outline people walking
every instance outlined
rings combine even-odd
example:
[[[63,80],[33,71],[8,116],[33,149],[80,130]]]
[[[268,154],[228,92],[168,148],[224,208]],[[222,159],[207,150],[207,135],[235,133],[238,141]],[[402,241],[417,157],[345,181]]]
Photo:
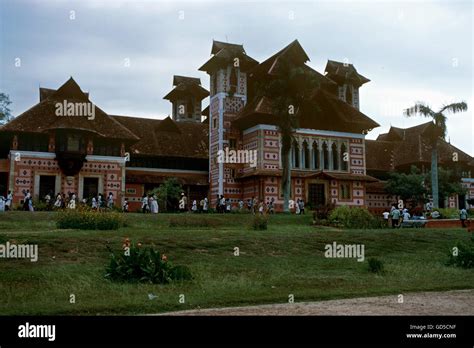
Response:
[[[122,206],[122,210],[124,213],[128,213],[129,211],[129,203],[127,198],[125,198]]]
[[[12,200],[13,200],[13,196],[11,191],[8,191],[8,192],[5,203],[5,211],[7,211],[11,210]]]
[[[151,213],[156,214],[158,214],[159,210],[158,202],[155,196],[150,196],[150,209]]]
[[[149,209],[148,203],[148,199],[145,193],[142,198],[142,204],[141,208],[143,213],[147,213]]]
[[[112,209],[114,204],[114,199],[112,191],[111,193],[110,191],[108,196],[107,203],[107,207],[110,209]]]
[[[460,217],[461,225],[463,228],[467,227],[466,222],[468,216],[467,212],[468,211],[464,208],[460,210]]]
[[[392,224],[392,228],[394,228],[398,227],[399,223],[400,215],[400,210],[394,207],[394,208],[391,213]]]

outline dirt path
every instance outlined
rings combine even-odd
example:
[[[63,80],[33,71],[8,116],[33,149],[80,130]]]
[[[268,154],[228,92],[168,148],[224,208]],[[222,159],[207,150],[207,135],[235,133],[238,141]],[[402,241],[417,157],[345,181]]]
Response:
[[[298,303],[296,298],[294,304],[280,304],[240,307],[233,307],[213,309],[200,309],[165,313],[160,315],[207,315],[211,316],[228,315],[237,315],[241,316],[250,315],[474,315],[474,289],[469,290],[463,290],[440,292],[407,293],[403,295],[403,303],[398,302],[398,295],[323,301],[317,302],[304,302]]]

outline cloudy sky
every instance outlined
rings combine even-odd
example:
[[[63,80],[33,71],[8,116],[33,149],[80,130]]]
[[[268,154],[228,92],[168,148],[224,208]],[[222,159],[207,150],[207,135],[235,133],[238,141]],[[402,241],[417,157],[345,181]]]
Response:
[[[93,102],[110,114],[131,115],[141,117],[164,118],[172,111],[169,102],[161,98],[171,89],[173,74],[201,77],[204,87],[210,86],[208,76],[197,70],[209,57],[213,39],[243,44],[248,55],[262,61],[295,39],[299,40],[311,59],[309,65],[323,74],[327,59],[350,62],[371,81],[361,88],[361,110],[382,125],[368,135],[371,140],[391,126],[408,127],[428,120],[420,118],[406,119],[402,111],[420,99],[436,109],[447,103],[465,100],[471,108],[466,113],[449,116],[448,133],[452,144],[474,156],[473,87],[473,5],[471,1],[244,1],[106,1],[0,0],[0,92],[9,93],[15,117],[38,102],[38,87],[57,88],[72,75],[84,91],[89,91]]]

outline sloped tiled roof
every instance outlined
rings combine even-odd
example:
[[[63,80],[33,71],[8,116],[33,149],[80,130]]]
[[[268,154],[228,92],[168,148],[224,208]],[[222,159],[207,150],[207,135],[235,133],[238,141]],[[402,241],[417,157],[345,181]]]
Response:
[[[312,95],[311,100],[304,108],[304,113],[297,113],[299,128],[304,128],[320,130],[330,130],[359,133],[379,126],[380,125],[355,108],[322,89],[316,89]],[[263,124],[278,125],[278,119],[272,113],[272,102],[270,98],[266,97],[259,97],[244,107],[233,122],[235,126],[241,129],[247,129],[258,124]]]
[[[76,129],[91,132],[103,137],[133,141],[138,140],[138,137],[121,124],[116,121],[95,105],[95,119],[89,119],[84,116],[56,116],[56,104],[66,101],[69,103],[92,103],[89,99],[88,95],[82,91],[76,82],[71,78],[57,90],[43,90],[43,100],[14,119],[2,127],[2,131],[15,132],[44,133],[53,129]]]
[[[242,71],[246,71],[250,69],[259,63],[254,59],[247,55],[242,45],[233,44],[216,41],[213,41],[211,52],[212,57],[198,69],[201,71],[205,71],[209,73],[214,71],[219,68],[227,66],[230,62],[234,63],[234,59],[237,58],[239,59],[239,67]]]
[[[173,79],[173,85],[176,87],[166,95],[163,99],[167,99],[172,101],[180,98],[185,97],[190,95],[195,97],[199,100],[201,100],[208,96],[209,96],[209,91],[202,87],[201,83],[199,78],[188,77],[184,76],[177,76],[175,75]]]
[[[366,140],[366,147],[367,169],[380,170],[387,171],[402,166],[419,163],[431,164],[431,153],[432,147],[430,139],[432,134],[437,131],[436,126],[431,122],[427,122],[413,127],[403,128],[391,127],[388,133],[382,134],[378,136],[377,140]],[[453,153],[457,153],[458,161],[468,163],[472,161],[472,157],[444,140],[438,139],[438,155],[440,164],[448,164],[453,162]]]
[[[136,154],[154,156],[165,156],[203,158],[208,158],[208,125],[202,123],[186,122],[176,122],[168,117],[164,120],[114,115],[112,117],[118,122],[129,129],[141,139],[131,147],[131,153]]]
[[[339,62],[330,60],[328,60],[325,70],[327,74],[326,76],[331,79],[337,82],[351,81],[352,82],[359,86],[366,83],[370,81],[369,79],[358,73],[354,66],[352,64]]]

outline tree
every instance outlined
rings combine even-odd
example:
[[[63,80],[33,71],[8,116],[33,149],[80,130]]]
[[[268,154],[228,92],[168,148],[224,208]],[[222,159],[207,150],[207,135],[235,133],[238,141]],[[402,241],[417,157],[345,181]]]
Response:
[[[431,117],[437,129],[437,131],[431,133],[430,140],[432,149],[431,160],[431,174],[433,205],[435,208],[439,207],[438,168],[438,152],[437,150],[439,138],[445,139],[447,131],[446,122],[447,118],[445,114],[450,112],[455,113],[465,111],[467,110],[467,105],[465,102],[455,103],[443,106],[438,112],[433,111],[430,107],[423,103],[419,102],[415,104],[415,106],[404,111],[405,116],[410,117],[417,115],[421,115],[425,117]]]
[[[438,187],[439,197],[440,201],[444,201],[445,199],[457,194],[458,195],[462,195],[466,193],[466,189],[462,186],[460,182],[461,176],[456,170],[450,169],[445,169],[441,167],[438,170]],[[430,171],[426,175],[426,183],[430,188],[432,177]]]
[[[425,176],[419,172],[419,170],[413,165],[409,174],[393,172],[394,173],[390,173],[390,177],[387,181],[385,186],[385,190],[392,195],[399,196],[403,201],[413,200],[417,202],[423,202],[424,204],[424,199],[427,192],[424,181],[425,181]]]
[[[6,123],[12,119],[14,117],[11,115],[11,111],[9,107],[9,106],[12,102],[10,100],[8,95],[4,93],[0,93],[0,124],[2,124]]]
[[[152,190],[147,194],[156,195],[164,211],[168,211],[168,208],[174,209],[177,205],[180,195],[183,191],[182,186],[178,183],[176,178],[167,178],[159,187]]]
[[[281,137],[281,157],[283,170],[282,177],[282,187],[284,202],[283,209],[287,214],[289,211],[290,188],[291,178],[290,153],[293,140],[293,134],[298,125],[297,115],[303,113],[303,109],[309,104],[310,96],[319,85],[319,84],[314,74],[311,70],[296,66],[285,56],[280,56],[278,63],[278,73],[274,75],[268,80],[264,80],[256,85],[256,93],[257,97],[268,97],[271,101],[272,114],[277,118],[277,124]]]

